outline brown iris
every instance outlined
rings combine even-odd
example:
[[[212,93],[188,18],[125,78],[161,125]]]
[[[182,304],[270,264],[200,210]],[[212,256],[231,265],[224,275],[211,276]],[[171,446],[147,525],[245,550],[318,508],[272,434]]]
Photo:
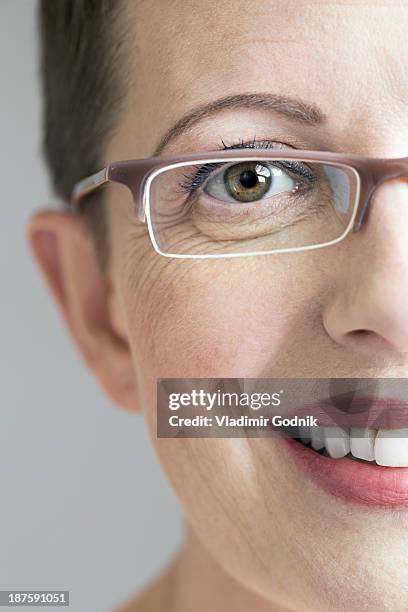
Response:
[[[258,162],[247,161],[242,163],[233,165],[225,171],[224,178],[226,188],[229,194],[235,199],[240,202],[252,202],[258,200],[264,196],[270,188],[272,181],[272,174],[270,169],[266,166]]]

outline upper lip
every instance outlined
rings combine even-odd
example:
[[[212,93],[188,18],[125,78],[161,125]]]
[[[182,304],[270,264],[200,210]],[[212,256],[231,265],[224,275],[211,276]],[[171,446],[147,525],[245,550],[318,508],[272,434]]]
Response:
[[[369,396],[349,397],[344,394],[324,399],[316,403],[306,404],[291,412],[289,417],[297,416],[303,418],[309,415],[315,417],[318,426],[327,427],[352,427],[382,429],[400,429],[408,427],[408,402],[393,398]]]

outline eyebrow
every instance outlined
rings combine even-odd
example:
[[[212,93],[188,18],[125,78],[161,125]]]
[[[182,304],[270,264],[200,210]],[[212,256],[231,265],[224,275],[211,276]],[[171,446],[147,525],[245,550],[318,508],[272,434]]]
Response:
[[[168,144],[180,135],[202,120],[210,117],[223,110],[256,109],[261,109],[280,114],[297,122],[309,125],[316,125],[324,122],[326,117],[322,110],[315,105],[296,98],[269,93],[243,93],[223,97],[196,107],[183,116],[171,127],[167,130],[154,151],[153,156],[158,156]]]

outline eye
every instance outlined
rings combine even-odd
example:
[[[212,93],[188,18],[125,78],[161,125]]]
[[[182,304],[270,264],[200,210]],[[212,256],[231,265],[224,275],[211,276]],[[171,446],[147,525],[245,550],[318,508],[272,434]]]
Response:
[[[296,192],[298,184],[289,174],[277,166],[257,161],[245,161],[245,162],[232,165],[213,176],[208,178],[203,187],[203,191],[209,195],[221,201],[243,203],[254,202],[280,193],[289,192]]]

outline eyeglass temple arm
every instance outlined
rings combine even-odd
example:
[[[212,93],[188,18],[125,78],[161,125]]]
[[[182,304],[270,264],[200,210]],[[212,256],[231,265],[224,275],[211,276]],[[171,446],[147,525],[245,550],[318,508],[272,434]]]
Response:
[[[101,186],[109,182],[108,171],[110,167],[105,167],[99,171],[87,177],[75,184],[72,193],[71,198],[71,202],[73,206],[77,207],[79,204],[82,198],[94,191]]]
[[[115,164],[115,168],[110,163],[109,165],[97,172],[81,180],[74,185],[71,195],[70,202],[74,208],[78,208],[80,203],[83,198],[96,190],[105,184],[115,182],[123,184],[129,188],[132,194],[133,200],[136,205],[136,214],[139,221],[145,224],[146,218],[144,203],[144,198],[135,198],[132,185],[127,178],[127,173],[124,174],[125,179],[117,173],[111,170],[120,169],[120,164]]]

